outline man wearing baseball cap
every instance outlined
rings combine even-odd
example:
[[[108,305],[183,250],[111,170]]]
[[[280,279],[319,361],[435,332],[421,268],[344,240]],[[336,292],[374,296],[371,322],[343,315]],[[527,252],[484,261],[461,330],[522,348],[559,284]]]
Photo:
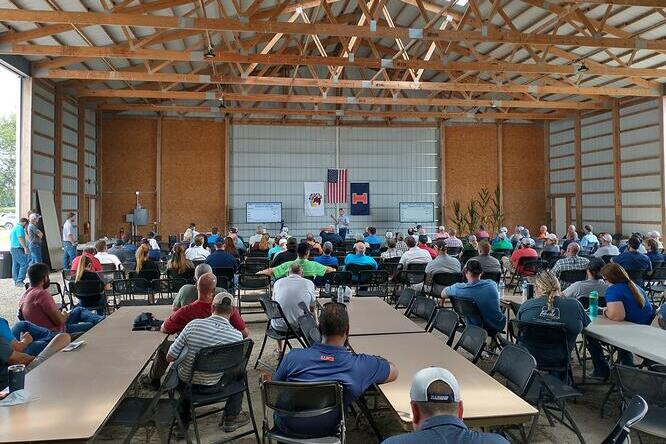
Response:
[[[604,256],[616,256],[620,254],[619,250],[616,246],[612,244],[612,237],[609,233],[605,233],[599,237],[599,239],[601,246],[595,251],[594,256],[600,258]]]
[[[529,237],[525,237],[520,240],[518,248],[513,252],[510,258],[510,264],[513,270],[520,274],[524,272],[522,265],[519,265],[520,260],[524,257],[535,259],[538,259],[539,255],[533,247],[535,242]]]
[[[480,444],[508,444],[508,440],[497,434],[470,431],[463,422],[463,403],[461,398],[459,385],[454,375],[446,369],[435,367],[430,367],[421,370],[413,376],[410,393],[412,416],[414,432],[395,436],[384,440],[382,444],[453,443]]]

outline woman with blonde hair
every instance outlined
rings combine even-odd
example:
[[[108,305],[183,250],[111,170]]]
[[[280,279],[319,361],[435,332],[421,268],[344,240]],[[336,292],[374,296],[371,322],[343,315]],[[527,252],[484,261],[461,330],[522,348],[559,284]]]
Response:
[[[82,255],[78,262],[73,281],[69,288],[75,288],[76,284],[82,281],[98,281],[103,282],[99,274],[93,271],[93,263],[89,256]],[[80,301],[82,307],[101,307],[106,305],[106,296],[102,295],[97,301],[88,298],[84,301]],[[97,310],[97,315],[104,315],[104,310]]]
[[[254,251],[262,251],[267,253],[270,248],[269,241],[270,237],[267,233],[263,233],[261,236],[260,240],[251,246],[251,250]]]
[[[543,271],[536,276],[534,284],[536,297],[523,303],[518,311],[517,319],[521,321],[552,322],[559,323],[563,325],[567,335],[567,342],[570,352],[575,345],[577,337],[581,332],[591,321],[581,304],[577,299],[561,297],[561,289],[559,279],[550,271]],[[549,351],[544,349],[544,357],[548,355]]]
[[[160,274],[159,267],[157,263],[149,258],[150,249],[147,244],[141,244],[137,250],[135,256],[136,260],[135,277],[146,279],[149,283],[154,279],[160,279]]]
[[[183,278],[187,280],[193,280],[194,272],[194,266],[193,262],[186,258],[184,245],[179,243],[174,246],[172,255],[167,264],[167,272],[170,277],[175,278]]]

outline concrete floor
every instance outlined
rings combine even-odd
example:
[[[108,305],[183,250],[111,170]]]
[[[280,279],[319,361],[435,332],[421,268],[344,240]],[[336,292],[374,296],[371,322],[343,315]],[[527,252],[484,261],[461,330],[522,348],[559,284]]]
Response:
[[[588,443],[596,443],[601,442],[613,425],[619,414],[617,397],[612,397],[605,410],[605,418],[599,418],[600,406],[608,386],[584,386],[580,388],[584,395],[577,403],[569,405],[572,414]],[[542,414],[533,442],[538,443],[578,443],[577,436],[559,424],[551,428]],[[2,279],[0,283],[0,316],[9,320],[10,324],[14,321],[21,289],[14,288],[10,279]],[[352,418],[347,418],[347,441],[351,444],[364,444],[378,442],[365,420],[358,422]],[[258,381],[261,374],[268,370],[250,368],[248,372],[255,415],[259,428],[263,419]],[[400,433],[401,429],[398,419],[392,412],[385,410],[372,415],[385,436]],[[207,443],[224,439],[225,435],[217,425],[219,417],[215,415],[204,419],[201,424],[202,440]],[[249,323],[255,345],[251,361],[252,367],[262,341],[265,326],[261,315],[247,315],[246,319]],[[98,440],[108,442],[119,442],[123,440],[127,429],[106,427],[99,433]],[[140,430],[131,442],[159,442],[157,435],[148,436],[145,431]],[[492,359],[479,360],[479,366],[488,372],[494,363]],[[662,443],[666,441],[642,435],[642,439],[644,444]],[[254,443],[254,436],[248,436],[234,441],[240,443]],[[580,378],[581,368],[574,362],[574,376]],[[55,273],[50,276],[53,281],[60,281],[60,275]],[[635,432],[632,437],[638,442]]]

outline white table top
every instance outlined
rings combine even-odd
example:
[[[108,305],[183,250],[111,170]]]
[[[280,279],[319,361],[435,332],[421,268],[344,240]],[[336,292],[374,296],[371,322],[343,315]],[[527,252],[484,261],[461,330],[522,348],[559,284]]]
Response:
[[[524,423],[532,416],[536,414],[537,410],[457,352],[447,346],[443,340],[429,333],[374,336],[356,336],[349,339],[350,344],[355,352],[381,356],[397,365],[399,375],[396,381],[378,386],[390,404],[404,422],[411,422],[411,413],[409,392],[413,375],[422,368],[436,366],[448,369],[455,375],[460,385],[461,395],[464,406],[464,422],[471,426],[486,426]]]
[[[397,310],[380,298],[376,297],[352,297],[351,301],[347,306],[348,313],[350,321],[350,336],[367,335],[375,335],[405,333],[423,333],[424,329],[405,317],[402,310]]]
[[[600,316],[592,319],[592,323],[585,328],[585,334],[591,336],[616,347],[636,354],[644,358],[666,365],[666,331],[649,325],[640,325],[629,322],[617,322]]]
[[[26,388],[36,399],[26,404],[8,407],[0,407],[0,442],[53,441],[87,440],[92,438],[101,427],[122,399],[125,393],[154,352],[166,337],[163,333],[148,331],[131,332],[133,319],[141,312],[152,312],[155,317],[164,320],[172,310],[170,306],[152,307],[122,307],[81,337],[86,343],[69,353],[60,352],[26,375]]]

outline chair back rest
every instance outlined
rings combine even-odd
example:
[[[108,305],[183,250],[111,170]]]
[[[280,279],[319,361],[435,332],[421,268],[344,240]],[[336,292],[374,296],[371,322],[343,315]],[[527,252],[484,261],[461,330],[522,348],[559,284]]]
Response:
[[[535,359],[540,370],[567,370],[570,358],[570,349],[564,324],[554,322],[538,321],[527,321],[513,320],[510,322],[516,322],[518,327],[518,343],[526,348]]]
[[[400,259],[399,255],[398,257],[393,257],[382,259],[382,263],[386,263],[388,264],[390,263],[395,264],[399,263]]]
[[[522,398],[527,393],[536,373],[537,364],[536,360],[525,348],[512,344],[507,344],[502,349],[498,358],[490,372],[490,376],[498,374],[506,380],[506,385]]]
[[[178,293],[181,287],[187,284],[187,280],[180,278],[169,278],[165,279],[156,279],[151,282],[152,286],[154,292],[162,294],[169,294]]]
[[[212,374],[223,373],[223,381],[236,381],[246,377],[246,369],[253,346],[253,341],[249,338],[241,341],[228,344],[212,346],[201,349],[196,355],[194,361],[190,378],[190,384],[194,373],[204,373]]]
[[[183,279],[191,283],[196,283],[194,278],[195,274],[194,268],[187,268],[184,273],[178,273],[172,269],[168,269],[166,272],[167,278],[172,279]]]
[[[267,296],[262,296],[258,299],[266,316],[268,320],[284,320],[285,324],[290,325],[286,319],[279,303],[271,299]]]
[[[626,442],[631,427],[642,419],[647,413],[648,409],[648,405],[644,399],[639,395],[635,395],[626,405],[620,417],[607,437],[602,442],[602,444],[621,444]]]
[[[148,280],[141,278],[128,278],[130,279],[125,279],[113,280],[112,285],[113,293],[116,295],[132,295],[145,292],[152,288]]]
[[[663,409],[666,408],[666,372],[642,369],[635,367],[630,367],[617,363],[614,367],[616,378],[621,395],[625,401],[639,395],[647,402],[649,406],[659,407]]]
[[[589,307],[589,297],[587,296],[581,296],[577,298],[579,299],[578,300],[586,311]],[[598,307],[599,307],[603,308],[607,306],[606,301],[604,296],[599,296],[598,299]]]
[[[464,249],[461,247],[447,247],[447,254],[452,256],[456,256],[461,253],[461,251]]]
[[[643,280],[644,277],[647,270],[626,270],[631,280],[635,282],[639,282]]]
[[[540,255],[540,257],[544,260],[549,261],[553,258],[558,257],[560,254],[560,252],[548,251],[542,251]]]
[[[306,341],[309,346],[321,342],[321,337],[318,331],[316,320],[310,312],[301,316],[297,319],[299,330],[301,335]],[[316,331],[316,336],[311,335]]]
[[[294,418],[314,418],[334,412],[338,412],[340,420],[344,419],[343,389],[341,384],[333,381],[317,382],[297,382],[265,381],[261,387],[264,406],[278,413],[283,417]]]
[[[427,263],[411,263],[407,265],[407,270],[410,271],[425,271],[425,269],[427,265]]]
[[[81,298],[97,296],[104,294],[104,282],[100,280],[82,280],[78,282],[70,281],[70,290],[77,298]]]
[[[559,280],[570,284],[573,283],[586,280],[587,277],[586,270],[565,270],[560,272]]]
[[[487,332],[482,328],[468,324],[465,328],[460,338],[456,344],[454,350],[461,348],[472,355],[472,362],[476,362],[479,358],[485,346],[485,342],[487,338]]]
[[[451,301],[453,309],[458,315],[461,320],[466,324],[466,319],[477,319],[483,326],[483,319],[480,311],[476,303],[472,300],[454,297],[448,297]]]
[[[485,280],[491,280],[497,283],[499,283],[501,279],[502,275],[501,272],[485,272],[485,271],[481,274],[480,279]]]
[[[350,264],[345,266],[345,270],[351,272],[352,276],[358,278],[359,273],[363,271],[372,271],[373,267],[371,265],[351,264]]]
[[[602,255],[601,258],[606,264],[610,263],[611,259],[615,256],[613,255]]]
[[[253,258],[266,258],[266,255],[268,253],[264,250],[252,250],[247,254],[246,259]]]
[[[389,272],[382,270],[365,270],[359,272],[358,277],[358,284],[362,284],[367,285],[372,287],[381,286],[387,284],[389,280]]]
[[[249,274],[240,274],[238,280],[239,288],[243,290],[250,290],[265,289],[270,288],[270,277],[265,275]]]
[[[396,308],[401,308],[403,307],[409,309],[413,299],[416,297],[417,293],[414,289],[410,288],[403,288],[400,293],[396,304]]]
[[[433,318],[427,328],[427,331],[432,332],[433,328],[447,336],[447,345],[452,346],[455,335],[458,325],[458,316],[455,311],[448,309],[440,308],[435,311]]]
[[[426,275],[424,271],[410,270],[400,270],[396,276],[395,281],[396,283],[404,285],[413,285],[423,283],[425,279]]]
[[[269,267],[263,262],[250,261],[246,261],[240,264],[239,271],[242,274],[255,274],[260,271],[265,269]]]
[[[463,282],[463,277],[462,273],[437,272],[432,275],[432,284],[435,285],[443,286],[447,287],[457,283]]]
[[[102,265],[101,263],[102,271],[113,271],[117,269],[115,264],[113,263],[103,263]]]
[[[413,299],[409,308],[405,313],[406,317],[416,316],[424,320],[429,321],[437,307],[436,302],[434,299],[424,296],[418,293]]]
[[[331,286],[335,287],[343,285],[347,286],[352,283],[352,273],[349,271],[335,271],[324,275],[322,280],[324,285],[328,284]]]

